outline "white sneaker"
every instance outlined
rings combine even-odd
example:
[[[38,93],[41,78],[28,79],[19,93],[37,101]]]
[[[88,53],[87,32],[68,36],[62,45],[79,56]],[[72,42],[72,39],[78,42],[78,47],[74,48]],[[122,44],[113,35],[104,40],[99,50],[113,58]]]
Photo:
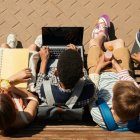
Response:
[[[7,38],[7,44],[12,48],[16,48],[17,44],[17,40],[14,34],[9,34]]]
[[[42,47],[42,35],[40,35],[42,34],[38,35],[34,43],[40,48]]]

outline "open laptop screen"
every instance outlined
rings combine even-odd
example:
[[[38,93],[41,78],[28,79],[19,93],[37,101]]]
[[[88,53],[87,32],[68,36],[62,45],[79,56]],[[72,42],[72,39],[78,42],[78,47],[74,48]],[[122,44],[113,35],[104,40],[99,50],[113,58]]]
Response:
[[[83,35],[83,27],[42,27],[43,45],[67,45],[71,43],[77,45],[82,45]]]

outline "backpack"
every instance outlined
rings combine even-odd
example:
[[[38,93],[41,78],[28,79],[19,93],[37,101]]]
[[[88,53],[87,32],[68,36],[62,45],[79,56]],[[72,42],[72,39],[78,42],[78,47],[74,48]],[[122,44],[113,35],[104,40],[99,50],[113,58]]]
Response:
[[[44,92],[46,97],[46,102],[44,102],[40,105],[38,109],[37,118],[43,120],[49,120],[66,121],[74,121],[79,120],[79,121],[83,120],[83,115],[84,117],[85,110],[88,110],[87,107],[75,108],[74,107],[74,106],[76,103],[82,92],[85,82],[84,80],[79,80],[75,86],[71,96],[70,97],[68,101],[64,104],[56,104],[54,99],[52,91],[51,86],[50,80],[44,80],[43,83]]]
[[[97,102],[97,104],[99,108],[99,109],[104,121],[107,128],[107,130],[112,131],[133,131],[140,130],[140,128],[139,117],[134,118],[136,119],[130,120],[129,119],[127,126],[122,128],[119,128],[113,117],[111,112],[110,109],[107,104],[103,99],[99,98]]]

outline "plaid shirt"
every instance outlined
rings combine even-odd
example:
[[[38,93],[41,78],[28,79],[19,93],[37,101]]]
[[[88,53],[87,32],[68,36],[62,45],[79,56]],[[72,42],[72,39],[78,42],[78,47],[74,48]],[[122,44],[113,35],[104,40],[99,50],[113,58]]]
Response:
[[[37,77],[36,90],[37,94],[38,92],[39,98],[40,98],[42,102],[46,102],[46,101],[45,97],[42,96],[41,91],[41,87],[44,79],[46,80],[50,80],[51,85],[57,86],[59,91],[58,92],[58,93],[62,92],[63,94],[60,95],[64,96],[65,93],[65,98],[66,102],[69,98],[73,89],[64,89],[60,86],[59,82],[60,83],[59,77],[55,76],[55,72],[56,68],[51,68],[48,73],[47,75],[42,73],[39,73]],[[82,107],[88,104],[92,101],[93,101],[94,98],[93,97],[95,89],[94,91],[94,85],[90,80],[87,74],[87,72],[84,68],[83,70],[84,74],[83,78],[85,81],[85,83],[82,93],[77,102],[75,105],[75,107]],[[58,103],[62,103],[60,102],[58,101]],[[53,89],[53,86],[52,87]]]

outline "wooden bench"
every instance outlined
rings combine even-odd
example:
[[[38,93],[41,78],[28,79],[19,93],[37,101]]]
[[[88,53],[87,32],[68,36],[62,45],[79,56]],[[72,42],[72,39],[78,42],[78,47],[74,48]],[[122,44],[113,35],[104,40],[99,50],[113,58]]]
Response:
[[[18,131],[14,134],[9,137],[6,137],[0,136],[0,140],[16,139],[29,140],[47,140],[51,139],[60,140],[101,140],[123,140],[136,140],[140,139],[140,131],[138,132],[112,132],[106,131],[101,128],[100,128],[94,124],[90,123],[61,123],[63,122],[49,124],[46,122],[41,122],[35,121],[27,127]]]

